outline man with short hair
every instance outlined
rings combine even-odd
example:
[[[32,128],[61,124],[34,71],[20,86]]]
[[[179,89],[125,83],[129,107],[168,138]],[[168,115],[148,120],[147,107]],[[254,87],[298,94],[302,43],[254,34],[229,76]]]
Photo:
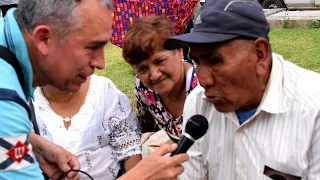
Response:
[[[165,42],[164,47],[168,49],[175,49],[187,46],[191,48],[190,57],[197,63],[196,72],[201,86],[197,87],[188,97],[185,103],[183,117],[187,119],[194,114],[202,114],[209,120],[209,129],[205,136],[194,144],[188,152],[190,160],[184,164],[185,170],[179,179],[184,180],[220,179],[227,180],[239,179],[243,180],[282,179],[304,179],[315,180],[320,178],[320,90],[320,75],[314,72],[299,67],[290,62],[284,60],[282,56],[272,53],[268,35],[270,29],[261,7],[255,0],[218,0],[207,2],[197,18],[193,33],[172,37]]]
[[[39,166],[51,179],[56,179],[63,173],[80,169],[79,163],[75,155],[31,132],[31,124],[26,101],[33,97],[33,87],[50,85],[62,90],[77,91],[90,75],[92,75],[95,69],[103,69],[105,65],[104,56],[104,47],[111,38],[111,32],[113,5],[111,0],[20,0],[17,9],[10,9],[5,17],[0,19],[0,43],[2,51],[0,62],[0,127],[0,180],[14,179],[33,180],[43,179]],[[167,145],[162,147],[154,153],[143,160],[121,178],[121,180],[134,179],[168,179],[173,178],[182,173],[183,169],[181,163],[187,160],[188,156],[184,154],[171,157],[163,157],[163,155],[173,151],[177,145],[171,146]],[[11,53],[19,61],[9,62],[4,56]],[[78,179],[78,173],[71,172],[67,174],[67,179]],[[19,72],[17,67],[20,67],[22,73]]]

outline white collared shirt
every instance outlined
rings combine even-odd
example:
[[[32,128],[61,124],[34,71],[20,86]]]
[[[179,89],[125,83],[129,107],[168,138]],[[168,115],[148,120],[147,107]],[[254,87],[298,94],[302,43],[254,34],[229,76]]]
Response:
[[[255,114],[244,123],[241,126],[235,113],[221,113],[217,111],[212,103],[207,102],[204,98],[204,89],[199,86],[188,96],[185,104],[183,116],[185,120],[189,119],[192,115],[201,114],[205,116],[209,123],[209,128],[205,136],[196,142],[187,153],[190,155],[190,160],[184,164],[185,172],[180,176],[180,180],[202,180],[206,179],[213,180],[272,180],[269,176],[264,175],[264,171],[270,167],[271,171],[299,177],[304,180],[320,180],[320,74],[307,70],[301,68],[289,62],[284,60],[282,56],[273,53],[272,69],[268,84],[261,102]]]

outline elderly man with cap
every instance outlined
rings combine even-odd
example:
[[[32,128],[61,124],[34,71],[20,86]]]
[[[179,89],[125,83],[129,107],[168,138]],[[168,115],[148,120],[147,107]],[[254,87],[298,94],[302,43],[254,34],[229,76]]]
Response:
[[[210,126],[206,135],[194,144],[188,152],[190,160],[184,164],[185,172],[181,175],[180,180],[197,180],[201,179],[218,180],[230,180],[239,179],[243,180],[280,179],[302,179],[315,180],[320,178],[320,83],[320,75],[314,72],[299,67],[285,60],[279,55],[272,53],[268,37],[269,25],[259,4],[253,0],[240,1],[217,0],[208,2],[201,11],[192,33],[173,37],[164,42],[164,47],[168,49],[175,49],[190,46],[190,56],[197,64],[196,72],[201,86],[196,88],[187,98],[183,114],[185,119],[195,114],[203,114],[208,120]]]

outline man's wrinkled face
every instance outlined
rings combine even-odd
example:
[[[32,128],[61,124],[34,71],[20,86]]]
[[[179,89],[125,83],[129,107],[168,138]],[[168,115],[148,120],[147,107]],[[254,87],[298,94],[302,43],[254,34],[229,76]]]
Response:
[[[206,101],[213,103],[216,109],[221,112],[230,112],[244,108],[251,103],[252,96],[255,92],[255,89],[258,83],[258,79],[256,71],[256,67],[257,63],[253,49],[251,41],[244,41],[242,44],[241,40],[231,40],[231,41],[215,44],[199,44],[191,46],[190,54],[196,65],[196,72],[200,84],[205,90]]]
[[[48,47],[48,54],[42,62],[39,62],[39,67],[46,78],[47,84],[57,87],[61,90],[76,91],[80,88],[80,85],[86,81],[88,77],[93,74],[95,68],[103,69],[105,65],[104,56],[104,48],[106,44],[111,38],[112,11],[106,7],[102,6],[100,1],[83,1],[79,6],[77,10],[79,13],[79,18],[81,25],[81,27],[67,35],[65,38],[61,39],[53,36],[52,41]]]

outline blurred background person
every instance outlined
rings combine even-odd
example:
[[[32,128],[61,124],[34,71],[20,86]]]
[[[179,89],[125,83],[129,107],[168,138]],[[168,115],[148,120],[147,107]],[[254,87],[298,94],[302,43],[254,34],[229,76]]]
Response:
[[[177,141],[181,135],[181,126],[183,119],[182,115],[184,103],[187,96],[198,84],[198,80],[195,74],[194,63],[184,60],[182,49],[166,50],[163,47],[163,42],[168,38],[175,35],[171,21],[166,16],[149,16],[136,20],[125,35],[123,46],[123,57],[133,68],[136,74],[135,89],[137,115],[140,125],[142,133],[149,132],[155,132],[159,130],[164,129],[173,141]]]
[[[194,26],[193,19],[191,18],[184,33],[184,34],[189,33],[190,33],[192,29]],[[188,61],[192,60],[189,58],[189,47],[185,47],[184,46],[183,51],[184,60]]]
[[[77,156],[81,165],[81,169],[89,174],[95,179],[113,180],[117,177],[120,171],[122,163],[125,171],[127,171],[137,164],[141,157],[140,134],[136,117],[132,110],[129,100],[123,93],[116,88],[112,81],[104,77],[92,75],[81,85],[80,90],[75,92],[61,91],[52,86],[37,87],[35,91],[35,101],[34,103],[38,127],[41,136],[63,147]],[[87,176],[81,174],[81,179],[87,179]]]

